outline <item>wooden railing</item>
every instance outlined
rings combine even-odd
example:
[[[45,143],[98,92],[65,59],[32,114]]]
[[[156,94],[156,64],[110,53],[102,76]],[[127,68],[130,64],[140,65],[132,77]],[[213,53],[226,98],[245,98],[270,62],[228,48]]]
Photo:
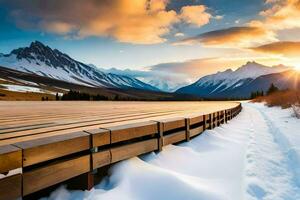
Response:
[[[20,198],[65,181],[75,177],[81,176],[85,176],[86,185],[85,189],[89,189],[94,186],[93,172],[102,167],[136,156],[153,151],[162,151],[162,147],[166,145],[187,141],[200,134],[206,129],[211,129],[229,121],[239,113],[242,108],[240,104],[234,108],[199,116],[193,116],[186,118],[177,118],[155,121],[150,121],[106,128],[102,128],[31,140],[4,146],[0,146],[0,200],[4,200]]]

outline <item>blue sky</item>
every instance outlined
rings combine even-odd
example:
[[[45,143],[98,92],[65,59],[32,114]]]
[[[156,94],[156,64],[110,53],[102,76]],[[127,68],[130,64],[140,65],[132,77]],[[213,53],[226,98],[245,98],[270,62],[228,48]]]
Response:
[[[289,52],[276,52],[273,43],[284,41],[294,41],[297,46],[300,23],[295,22],[300,15],[296,0],[186,0],[120,0],[102,1],[88,0],[84,1],[76,0],[64,0],[60,1],[52,0],[34,0],[30,1],[20,0],[0,0],[0,52],[9,53],[13,48],[27,46],[33,41],[37,40],[68,54],[72,57],[85,63],[91,63],[102,68],[116,67],[122,69],[128,68],[136,70],[154,69],[157,64],[165,63],[170,71],[178,71],[178,63],[181,71],[185,71],[193,77],[197,77],[211,72],[225,69],[229,67],[234,68],[249,60],[255,60],[269,65],[278,64],[283,62],[292,65],[298,62]],[[280,21],[271,17],[280,14],[289,11],[295,13],[291,18],[287,14],[283,16],[285,20]],[[277,20],[278,27],[271,26]],[[271,49],[262,46],[271,44]],[[177,68],[171,68],[175,64]]]

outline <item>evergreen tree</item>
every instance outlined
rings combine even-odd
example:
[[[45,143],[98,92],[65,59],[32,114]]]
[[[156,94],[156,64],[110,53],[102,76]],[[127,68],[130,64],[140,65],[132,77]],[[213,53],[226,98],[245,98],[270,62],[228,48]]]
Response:
[[[279,91],[279,88],[277,87],[272,83],[269,88],[267,92],[268,96],[269,95],[277,91]]]
[[[58,93],[56,93],[56,101],[59,101],[60,100],[59,97]]]

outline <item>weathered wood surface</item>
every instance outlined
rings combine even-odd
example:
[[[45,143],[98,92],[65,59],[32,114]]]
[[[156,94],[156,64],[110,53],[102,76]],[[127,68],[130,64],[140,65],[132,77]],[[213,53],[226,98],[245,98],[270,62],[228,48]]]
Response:
[[[190,129],[190,137],[193,137],[202,133],[204,130],[203,126],[199,126],[199,127],[192,129]]]
[[[200,102],[123,102],[119,103],[105,102],[94,103],[74,102],[67,102],[63,105],[51,102],[37,105],[37,111],[23,107],[23,102],[13,107],[11,113],[4,109],[0,114],[0,178],[9,171],[18,168],[22,168],[23,174],[3,177],[0,181],[0,191],[5,188],[4,181],[8,185],[12,182],[20,181],[15,177],[20,176],[23,180],[21,185],[16,184],[15,192],[8,193],[7,199],[13,198],[21,193],[25,196],[32,193],[80,175],[87,174],[89,189],[93,178],[92,170],[129,158],[153,151],[162,151],[162,146],[190,140],[190,138],[200,134],[206,129],[215,127],[237,115],[241,108],[238,103],[226,102],[221,107],[219,102],[212,102],[206,103]],[[0,103],[0,108],[12,102]],[[1,115],[6,116],[1,119]]]
[[[160,120],[158,121],[162,123],[163,129],[164,132],[179,128],[185,127],[185,119],[183,118],[169,118],[171,119],[166,119]]]
[[[90,155],[80,157],[52,164],[36,169],[23,173],[23,194],[24,196],[40,190],[53,185],[85,173],[90,172]]]
[[[163,139],[163,145],[165,146],[171,144],[177,143],[185,140],[186,138],[186,132],[184,129],[183,131],[179,131],[169,135],[164,136]]]
[[[21,149],[11,145],[7,145],[3,146],[0,146],[0,174],[9,172],[11,170],[16,169],[22,167],[22,153]]]
[[[92,154],[93,170],[110,164],[111,162],[111,154],[110,150],[106,150],[98,152]]]
[[[238,104],[234,102],[111,102],[106,102],[20,102],[0,102],[0,145],[8,144],[55,135],[66,134],[66,133],[96,129],[100,127],[106,127],[137,122],[155,120],[165,118],[169,118],[186,116],[192,113],[201,113],[205,114],[220,110],[228,109]]]
[[[23,150],[23,165],[24,167],[28,166],[45,161],[46,161],[74,153],[89,149],[90,145],[89,134],[82,132],[76,132],[74,133],[66,134],[64,135],[54,136],[17,143],[15,145]]]
[[[117,126],[111,127],[106,128],[111,131],[111,143],[116,143],[122,141],[124,141],[140,137],[158,133],[158,127],[156,122],[154,122],[148,121],[150,122],[145,122],[130,124]]]
[[[86,133],[91,134],[92,140],[92,147],[97,147],[107,145],[111,143],[110,135],[110,131],[106,129],[102,129],[98,128],[100,129],[94,129],[85,131]]]
[[[157,150],[158,146],[158,142],[157,139],[151,139],[149,140],[148,140],[131,144],[125,145],[118,147],[112,148],[111,151],[111,157],[112,155],[111,162],[113,163],[118,161],[123,160],[136,156],[153,151]]]
[[[21,198],[22,179],[22,178],[21,174],[17,174],[6,178],[0,179],[0,200],[10,200]]]

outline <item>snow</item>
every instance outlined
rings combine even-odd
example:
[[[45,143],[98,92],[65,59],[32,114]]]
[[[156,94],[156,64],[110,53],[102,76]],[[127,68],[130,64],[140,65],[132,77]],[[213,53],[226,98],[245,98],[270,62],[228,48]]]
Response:
[[[4,66],[5,67],[19,71],[30,73],[57,79],[73,83],[89,86],[92,86],[77,80],[78,79],[72,78],[78,76],[70,71],[66,72],[63,68],[56,68],[49,66],[44,62],[38,60],[20,59],[20,60],[16,58],[16,55],[12,54],[7,57],[0,57],[0,65]],[[80,77],[77,78],[80,80]]]
[[[33,82],[20,79],[16,78],[10,78],[16,81],[27,85],[34,86],[39,86],[39,84]]]
[[[7,174],[3,175],[5,174],[0,174],[0,179],[1,179],[11,176],[22,173],[22,168],[16,168],[18,169],[10,170]]]
[[[163,151],[157,154],[153,153],[123,161],[114,165],[110,170],[111,175],[107,177],[90,191],[69,191],[62,186],[51,194],[49,199],[95,199],[150,200],[154,199],[171,200],[181,199],[228,200],[258,200],[262,199],[269,200],[277,199],[290,200],[300,199],[300,156],[299,119],[294,117],[292,109],[269,108],[261,104],[243,103],[243,111],[228,123],[212,130],[208,130],[189,142],[178,145],[171,145],[164,147]]]
[[[210,93],[216,92],[220,87],[225,86],[221,91],[223,91],[231,87],[236,87],[240,86],[244,83],[243,82],[239,83],[238,82],[245,79],[255,79],[259,77],[260,76],[269,74],[282,72],[287,70],[290,68],[283,66],[279,66],[269,67],[259,64],[255,62],[249,62],[234,71],[230,69],[223,72],[219,72],[214,74],[203,77],[195,83],[198,87],[207,85],[218,86]]]
[[[9,84],[0,84],[0,85],[4,87],[5,91],[6,90],[17,92],[34,92],[43,93],[43,91],[39,88],[28,86],[15,85]]]
[[[59,52],[63,58],[64,57],[70,64],[71,62],[70,66],[65,65],[64,66],[62,62],[59,66],[51,66],[50,62],[42,61],[38,59],[39,55],[31,52],[31,56],[35,59],[30,58],[26,58],[18,59],[15,54],[11,54],[4,56],[0,56],[0,65],[7,68],[15,70],[34,74],[73,83],[91,87],[117,87],[115,88],[129,87],[153,90],[157,89],[134,78],[113,74],[107,74],[99,70],[98,68],[84,65],[83,64],[72,59],[67,57]],[[42,47],[36,46],[37,49]],[[53,50],[49,51],[53,54]]]
[[[26,86],[10,84],[0,84],[0,86],[5,87],[2,89],[15,92],[26,92],[24,93],[28,92],[39,93],[43,93],[55,95],[57,93],[46,90],[41,89],[36,87]],[[58,93],[59,96],[61,96],[64,94],[62,93]]]

